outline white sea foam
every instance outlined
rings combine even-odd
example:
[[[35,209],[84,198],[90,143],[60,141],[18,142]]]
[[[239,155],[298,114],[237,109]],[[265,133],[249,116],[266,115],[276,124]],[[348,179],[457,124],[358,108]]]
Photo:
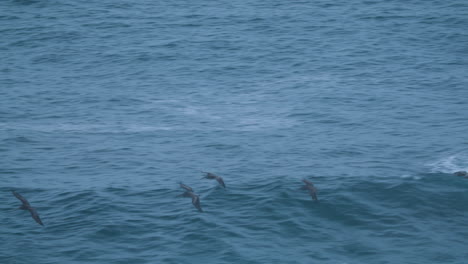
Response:
[[[435,162],[428,164],[431,169],[432,172],[452,173],[458,171],[468,171],[468,154],[465,152],[462,152],[446,157],[440,159]]]
[[[420,180],[423,178],[420,176],[409,174],[406,174],[399,176],[404,179],[407,179]]]

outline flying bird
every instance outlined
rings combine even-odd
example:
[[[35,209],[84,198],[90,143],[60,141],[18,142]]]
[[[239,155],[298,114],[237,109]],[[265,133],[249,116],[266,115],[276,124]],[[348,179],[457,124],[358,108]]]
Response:
[[[182,197],[191,197],[192,199],[192,204],[201,212],[203,212],[202,208],[201,210],[200,200],[199,196],[194,193],[192,188],[182,183],[180,183],[180,187],[186,190],[187,191],[180,195]]]
[[[200,212],[203,212],[202,208],[201,208],[199,195],[197,195],[194,193],[190,191],[188,191],[184,193],[180,196],[187,197],[191,197],[192,199],[192,203],[196,209],[197,208]]]
[[[303,186],[299,189],[304,190],[308,190],[309,194],[312,198],[313,200],[318,201],[317,192],[316,188],[314,187],[313,183],[305,179],[301,180],[305,183],[305,186]]]
[[[207,174],[201,179],[216,179],[217,182],[224,188],[226,188],[225,184],[222,177],[221,177],[209,172],[203,172],[203,171],[201,172]]]
[[[44,225],[41,220],[38,214],[35,209],[36,208],[33,208],[25,198],[15,191],[12,191],[13,195],[17,198],[22,202],[22,204],[19,209],[26,210],[28,210],[31,214],[32,218],[39,224],[43,226]]]

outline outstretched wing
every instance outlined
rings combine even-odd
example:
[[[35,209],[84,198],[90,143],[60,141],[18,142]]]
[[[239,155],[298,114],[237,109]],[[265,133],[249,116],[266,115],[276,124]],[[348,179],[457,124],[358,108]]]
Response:
[[[310,194],[313,200],[318,201],[317,193],[316,190],[313,189],[309,191]]]
[[[317,201],[318,201],[318,197],[317,197],[316,193],[312,193],[311,195],[314,200]]]
[[[182,183],[180,183],[180,187],[183,188],[188,191],[193,192],[193,189],[190,187]]]
[[[226,188],[225,184],[222,178],[222,177],[217,176],[216,179],[221,186],[223,186],[223,188]]]
[[[38,223],[43,226],[44,225],[41,220],[38,214],[34,208],[30,208],[29,210],[33,219]]]
[[[214,179],[218,177],[218,176],[214,174],[209,172],[202,171],[200,172],[207,174],[203,177],[209,179]]]
[[[29,206],[30,206],[29,202],[21,195],[15,191],[12,191],[12,192],[16,198],[17,198],[24,204],[22,205]]]
[[[313,183],[305,179],[301,180],[307,185],[313,185]]]
[[[201,208],[199,196],[195,195],[194,195],[192,199],[192,203],[195,207],[196,208],[201,212],[203,212],[203,210]]]

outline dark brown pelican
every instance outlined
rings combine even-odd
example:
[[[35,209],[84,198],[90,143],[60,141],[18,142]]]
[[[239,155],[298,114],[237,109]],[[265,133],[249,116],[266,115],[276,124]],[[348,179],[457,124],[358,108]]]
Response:
[[[466,171],[458,171],[454,173],[454,175],[459,176],[465,177],[468,178],[468,172]]]
[[[317,191],[312,182],[309,181],[305,179],[301,180],[305,183],[305,186],[303,186],[299,189],[304,190],[308,190],[308,191],[310,195],[313,199],[313,200],[318,201],[317,195]]]
[[[182,183],[180,183],[180,187],[186,190],[186,192],[179,196],[186,197],[191,197],[192,199],[192,204],[201,212],[203,212],[201,208],[199,196],[194,193],[192,188]]]
[[[200,204],[200,200],[199,196],[194,193],[190,191],[186,191],[188,192],[184,192],[181,196],[186,197],[191,197],[192,199],[192,203],[196,209],[197,208],[200,212],[204,212],[203,211]]]
[[[38,214],[35,209],[36,208],[33,208],[25,198],[15,191],[12,191],[12,192],[16,198],[18,198],[22,203],[20,209],[24,210],[28,210],[31,214],[32,218],[38,223],[43,226],[43,224]]]
[[[225,184],[222,177],[221,177],[209,172],[203,172],[203,171],[201,172],[206,174],[207,175],[202,178],[205,179],[203,178],[210,179],[216,179],[219,184],[224,188],[226,188]]]

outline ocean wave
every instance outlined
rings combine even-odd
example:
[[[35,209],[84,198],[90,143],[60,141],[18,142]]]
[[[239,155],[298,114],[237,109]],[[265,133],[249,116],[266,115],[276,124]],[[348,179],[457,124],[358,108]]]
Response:
[[[468,171],[468,153],[465,151],[455,154],[451,155],[441,158],[438,160],[434,162],[429,163],[428,165],[430,168],[431,172],[438,173],[436,172],[447,173],[453,173],[457,171]]]

